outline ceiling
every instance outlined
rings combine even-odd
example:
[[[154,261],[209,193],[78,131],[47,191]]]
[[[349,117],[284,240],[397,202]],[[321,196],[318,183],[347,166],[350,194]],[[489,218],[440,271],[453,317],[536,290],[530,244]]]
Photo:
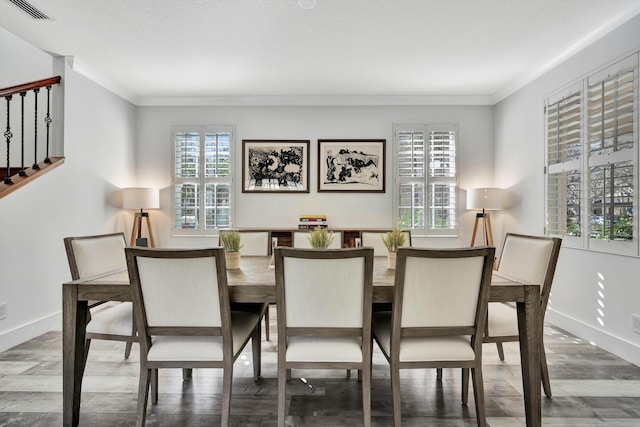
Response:
[[[0,26],[41,49],[53,54],[73,57],[75,67],[137,104],[153,103],[155,99],[268,99],[422,99],[444,97],[493,103],[503,98],[556,64],[640,12],[640,0],[319,0],[314,8],[305,9],[313,0],[229,0],[28,0],[31,4],[51,19],[34,19],[9,0],[0,0]]]

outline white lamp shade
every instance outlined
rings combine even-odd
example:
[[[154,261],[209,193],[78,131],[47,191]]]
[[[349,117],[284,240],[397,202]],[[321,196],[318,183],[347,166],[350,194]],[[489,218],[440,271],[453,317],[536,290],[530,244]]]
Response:
[[[471,189],[467,190],[467,209],[472,210],[498,210],[502,209],[502,190],[498,188],[478,188],[476,189]]]
[[[155,188],[141,188],[138,187],[134,188],[123,188],[123,208],[128,209],[155,209],[159,208],[159,190]]]

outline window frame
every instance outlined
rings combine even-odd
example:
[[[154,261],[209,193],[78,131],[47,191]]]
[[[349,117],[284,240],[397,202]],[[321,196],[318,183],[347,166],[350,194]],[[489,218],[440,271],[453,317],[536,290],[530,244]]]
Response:
[[[171,219],[172,236],[207,236],[218,235],[219,230],[229,229],[233,227],[234,217],[234,195],[235,145],[235,125],[199,125],[187,126],[181,125],[171,127],[172,174],[171,195],[172,208]],[[201,173],[196,177],[176,177],[176,134],[184,132],[200,133],[200,153],[199,166]],[[229,133],[229,173],[227,176],[205,177],[206,163],[205,146],[207,133]],[[214,183],[228,184],[229,189],[229,225],[222,227],[206,228],[206,185]],[[176,186],[180,184],[193,183],[199,185],[199,196],[199,219],[197,228],[178,228],[176,222],[177,207],[176,192]]]
[[[404,227],[400,225],[400,228],[411,231],[413,235],[422,235],[430,237],[457,237],[459,233],[460,220],[459,209],[460,208],[458,154],[459,143],[458,138],[459,133],[457,124],[431,124],[399,123],[393,125],[394,147],[393,165],[394,169],[394,191],[393,200],[394,224],[400,224],[400,207],[401,185],[413,183],[422,185],[424,202],[423,211],[423,227]],[[439,132],[454,132],[454,176],[448,177],[431,176],[430,159],[430,150],[431,132]],[[403,132],[423,133],[423,153],[422,166],[423,176],[400,176],[400,152],[399,135]],[[430,227],[432,211],[431,202],[434,196],[431,186],[438,183],[452,186],[453,200],[453,207],[445,208],[453,211],[453,226],[449,228],[440,228]]]
[[[640,185],[638,181],[639,138],[638,133],[640,120],[639,101],[640,83],[638,78],[639,72],[639,53],[635,52],[606,65],[575,82],[546,97],[544,102],[545,140],[545,199],[544,203],[545,215],[545,235],[563,237],[565,246],[608,253],[635,256],[640,254],[638,235],[639,214],[638,210]],[[631,148],[620,150],[604,150],[599,154],[592,154],[591,146],[598,141],[591,129],[599,127],[593,124],[593,118],[598,115],[589,110],[589,103],[593,93],[590,89],[608,80],[613,80],[618,73],[630,67],[633,67],[633,96],[631,117],[633,121]],[[631,210],[632,236],[630,240],[622,240],[591,237],[594,212],[598,207],[591,204],[593,183],[598,179],[592,177],[592,169],[617,165],[622,166],[626,162],[630,162],[633,178],[629,181],[633,184]],[[580,108],[581,131],[580,140],[580,160],[550,163],[549,148],[548,107],[575,90],[580,90],[581,103]],[[549,181],[553,174],[577,170],[580,175],[580,237],[563,234],[554,234],[550,228],[549,220],[550,216]],[[599,144],[603,145],[608,136],[601,135]],[[625,125],[616,124],[614,133],[617,139],[617,130]],[[560,207],[566,214],[567,206],[566,201]],[[617,105],[613,115],[617,117]],[[612,197],[608,192],[604,197]],[[617,189],[621,187],[611,187]]]

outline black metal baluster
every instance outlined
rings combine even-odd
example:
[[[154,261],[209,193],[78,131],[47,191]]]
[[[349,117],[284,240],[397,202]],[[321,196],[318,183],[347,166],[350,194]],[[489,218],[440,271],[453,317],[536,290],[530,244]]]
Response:
[[[50,94],[52,86],[50,85],[46,86],[47,92],[47,113],[45,118],[46,128],[46,156],[44,162],[46,163],[50,163],[52,162],[49,156],[49,152],[50,130],[50,125],[52,121],[50,114]]]
[[[11,139],[13,135],[10,129],[10,103],[12,96],[11,95],[4,97],[7,101],[7,122],[6,129],[4,133],[6,140],[6,145],[7,169],[6,176],[4,180],[4,184],[14,184],[11,178],[10,159],[10,145]]]
[[[25,144],[24,121],[24,104],[25,100],[26,92],[20,93],[21,99],[21,168],[19,172],[19,176],[27,176],[24,164]]]
[[[37,157],[37,137],[38,119],[37,121],[38,115],[38,97],[39,89],[34,89],[34,108],[35,112],[34,125],[34,163],[31,168],[35,170],[40,169],[38,164]]]

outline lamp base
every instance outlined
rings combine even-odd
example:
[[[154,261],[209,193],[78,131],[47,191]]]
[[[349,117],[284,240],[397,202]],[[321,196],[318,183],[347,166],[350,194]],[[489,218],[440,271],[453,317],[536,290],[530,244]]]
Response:
[[[135,246],[140,247],[148,247],[148,239],[146,238],[136,238],[135,242]]]
[[[476,235],[478,228],[479,223],[482,219],[483,235],[483,244],[486,246],[494,246],[491,225],[491,221],[489,212],[484,211],[476,214],[472,236],[470,244],[472,248],[475,244]]]
[[[155,248],[155,244],[151,226],[149,214],[146,212],[135,212],[134,214],[130,244],[132,246],[139,246]],[[144,218],[146,223],[147,229],[149,236],[148,242],[150,245],[147,244],[147,238],[142,238],[142,219]],[[144,241],[144,244],[141,242]]]

